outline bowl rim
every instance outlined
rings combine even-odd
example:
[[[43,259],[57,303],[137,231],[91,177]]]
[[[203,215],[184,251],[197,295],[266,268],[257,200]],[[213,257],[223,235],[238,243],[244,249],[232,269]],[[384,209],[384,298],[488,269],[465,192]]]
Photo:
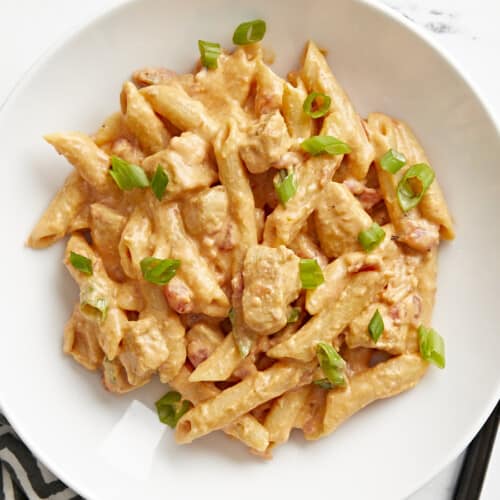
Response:
[[[494,128],[500,140],[500,116],[495,113],[479,86],[470,74],[449,50],[442,46],[431,33],[396,9],[384,3],[380,0],[350,0],[358,4],[382,14],[386,17],[402,26],[414,34],[441,57],[457,75],[469,88]],[[122,3],[93,12],[80,21],[71,26],[45,49],[21,75],[0,104],[0,114],[12,103],[39,68],[49,59],[91,25],[113,17],[119,12],[127,10],[132,4],[138,3],[142,0],[126,0]],[[469,444],[488,418],[500,399],[500,377],[498,378],[496,392],[488,403],[484,405],[484,409],[471,427],[472,430],[465,434],[435,467],[431,471],[421,478],[408,485],[406,497],[415,493],[450,464]],[[17,426],[16,420],[10,417],[14,414],[2,399],[2,393],[0,390],[0,410],[6,417],[11,427],[38,460],[71,489],[88,499],[92,499],[91,488],[84,485],[76,485],[61,465],[57,464],[28,437],[29,430]]]

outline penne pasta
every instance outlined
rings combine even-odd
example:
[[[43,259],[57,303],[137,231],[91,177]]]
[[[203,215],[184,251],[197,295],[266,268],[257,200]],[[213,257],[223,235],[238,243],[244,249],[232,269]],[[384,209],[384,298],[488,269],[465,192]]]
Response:
[[[191,131],[195,130],[205,139],[211,139],[215,134],[217,129],[217,125],[208,113],[202,103],[190,97],[181,86],[175,85],[152,85],[142,89],[140,92],[151,105],[155,112],[164,117],[176,127],[182,131]]]
[[[229,334],[224,339],[215,349],[209,357],[195,368],[189,378],[189,382],[214,381],[223,381],[228,379],[241,362],[241,357],[233,335]]]
[[[246,414],[236,419],[223,429],[225,433],[239,440],[252,449],[258,452],[263,452],[268,448],[269,442],[269,435],[267,429],[261,424],[251,414]],[[170,383],[171,387],[180,392],[184,398],[190,401],[196,405],[206,400],[213,398],[221,392],[211,382],[193,382],[189,381],[189,371],[184,367],[175,378]]]
[[[264,232],[264,243],[270,246],[287,245],[296,237],[308,218],[318,206],[324,189],[333,176],[342,161],[343,155],[330,156],[318,155],[311,158],[295,169],[295,174],[297,190],[293,197],[284,205],[278,205],[266,220]],[[335,135],[337,125],[333,115],[328,115],[324,120],[321,132],[322,135]]]
[[[256,455],[270,459],[272,448],[287,441],[295,427],[309,440],[325,436],[365,405],[412,388],[424,374],[429,360],[441,368],[445,365],[443,340],[430,326],[437,280],[437,253],[440,240],[454,238],[453,223],[434,172],[422,166],[413,169],[399,185],[411,165],[429,162],[410,127],[379,112],[362,119],[332,73],[323,52],[312,41],[307,44],[301,68],[282,79],[269,66],[270,56],[259,43],[242,43],[263,35],[264,22],[256,19],[237,28],[234,40],[238,48],[229,53],[211,42],[199,41],[200,59],[194,71],[183,75],[163,67],[144,67],[121,86],[120,111],[109,116],[92,137],[80,132],[49,134],[45,139],[75,167],[32,231],[26,245],[39,249],[69,236],[63,262],[80,289],[80,299],[64,329],[63,351],[87,369],[101,370],[103,386],[110,392],[122,395],[149,382],[156,376],[171,388],[156,404],[160,421],[176,429],[176,441],[183,445],[218,429],[243,443]]]
[[[426,372],[428,365],[420,356],[408,354],[395,357],[372,368],[355,375],[350,381],[348,386],[345,390],[329,391],[326,402],[326,409],[322,426],[317,432],[306,435],[307,439],[317,439],[331,433],[349,417],[369,404],[377,400],[394,396],[413,387]]]
[[[321,341],[330,342],[345,329],[348,324],[353,320],[376,295],[385,284],[385,279],[380,272],[371,271],[358,273],[352,277],[337,301],[330,307],[323,310],[307,322],[300,330],[287,340],[271,348],[268,352],[268,356],[275,358],[291,358],[307,362],[315,358],[316,354],[316,344]]]
[[[348,97],[333,75],[324,56],[314,42],[308,42],[300,75],[309,91],[315,91],[328,95],[331,99],[330,113],[335,116],[338,132],[337,137],[351,146],[352,151],[347,157],[347,163],[352,173],[356,178],[361,179],[365,177],[374,158],[374,151],[365,131],[361,119],[354,109]]]
[[[237,418],[263,403],[272,399],[297,386],[305,385],[312,374],[311,365],[301,364],[291,361],[283,361],[262,372],[258,372],[232,387],[223,391],[215,397],[203,402],[186,413],[180,420],[176,428],[176,440],[180,443],[187,443],[217,429],[223,428]]]
[[[95,144],[89,136],[79,132],[68,132],[66,133],[57,133],[46,135],[45,140],[55,148],[58,153],[63,155],[75,168],[82,178],[99,191],[110,190],[112,185],[111,177],[108,175],[109,165],[109,156]]]
[[[44,248],[51,245],[66,235],[74,220],[78,215],[87,199],[88,195],[88,188],[86,183],[77,172],[73,172],[67,178],[63,186],[52,200],[32,231],[26,244],[33,248]]]
[[[300,411],[304,405],[311,390],[310,386],[303,387],[286,393],[275,401],[266,417],[264,425],[269,434],[269,440],[273,445],[277,445],[287,441],[291,431],[295,425],[295,422]]]
[[[124,82],[120,98],[121,108],[127,128],[131,131],[138,140],[141,146],[147,154],[153,154],[163,149],[167,146],[170,136],[160,119],[157,117],[148,101],[144,98],[133,83],[129,82]]]

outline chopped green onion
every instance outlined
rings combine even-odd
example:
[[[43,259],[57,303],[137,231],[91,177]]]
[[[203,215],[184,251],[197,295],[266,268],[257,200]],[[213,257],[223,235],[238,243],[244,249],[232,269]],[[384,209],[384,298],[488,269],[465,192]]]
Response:
[[[111,156],[111,164],[112,168],[108,171],[120,189],[125,190],[131,190],[135,188],[145,188],[149,186],[149,181],[146,174],[142,168],[126,161],[116,156]]]
[[[374,222],[367,230],[361,231],[358,235],[358,241],[361,245],[365,251],[370,252],[374,250],[385,238],[385,232],[378,224]]]
[[[345,362],[332,345],[325,342],[319,342],[316,346],[316,352],[320,366],[328,380],[330,382],[335,386],[341,386],[346,384],[344,372],[346,366]]]
[[[232,326],[234,327],[235,317],[235,313],[234,308],[231,307],[228,314],[228,317],[230,321]]]
[[[240,329],[237,326],[237,321],[235,308],[231,307],[228,314],[228,317],[231,323],[232,330],[231,331],[235,342],[238,348],[240,354],[242,358],[245,358],[249,353],[253,345],[254,341],[250,333],[246,330],[244,326]]]
[[[294,196],[297,190],[297,185],[293,171],[287,175],[287,171],[283,169],[279,171],[279,181],[274,183],[274,186],[278,197],[281,203],[284,205]]]
[[[218,43],[211,42],[200,40],[198,40],[198,44],[200,53],[201,64],[209,69],[216,69],[218,66],[218,58],[221,53],[221,45]]]
[[[441,369],[445,367],[445,347],[444,340],[434,329],[425,327],[422,325],[418,327],[419,344],[420,352],[423,359],[431,362],[438,366]]]
[[[92,265],[92,261],[88,258],[84,256],[71,251],[70,254],[69,260],[72,266],[76,269],[83,273],[88,275],[92,275],[93,271]]]
[[[351,152],[351,148],[347,144],[332,136],[316,135],[304,140],[301,144],[302,149],[314,156],[325,153],[332,155],[346,154]]]
[[[300,316],[301,310],[300,308],[295,307],[291,309],[288,315],[287,321],[287,325],[288,324],[294,323],[298,321]]]
[[[368,325],[368,330],[371,337],[376,344],[384,330],[384,324],[383,319],[378,309],[377,308],[371,319]]]
[[[393,174],[397,173],[406,163],[407,161],[404,155],[393,149],[389,149],[380,159],[380,165],[382,169]]]
[[[82,312],[92,316],[97,316],[100,320],[104,320],[106,318],[108,307],[108,302],[103,289],[98,283],[93,281],[80,289],[80,304]]]
[[[312,382],[316,385],[317,385],[322,388],[328,390],[333,388],[335,386],[326,378],[322,379],[319,379]]]
[[[306,114],[315,119],[323,116],[329,111],[331,102],[331,98],[327,95],[317,92],[311,92],[304,101],[303,106],[303,110]],[[317,109],[313,110],[313,106],[317,98],[321,98],[321,105]]]
[[[266,32],[266,23],[262,20],[258,19],[252,21],[241,23],[236,29],[233,35],[233,43],[237,45],[246,45],[255,43],[263,39]]]
[[[182,398],[180,393],[176,391],[170,391],[155,403],[159,419],[163,423],[173,428],[175,428],[181,417],[191,408],[192,404],[189,400],[181,400]]]
[[[178,268],[180,267],[181,261],[176,259],[160,259],[152,257],[143,258],[140,263],[142,273],[145,280],[158,285],[165,285],[174,277]]]
[[[405,213],[419,204],[423,196],[432,183],[435,177],[434,172],[430,166],[424,163],[420,163],[412,166],[407,170],[397,187],[397,197],[401,208]],[[412,179],[417,179],[419,183],[419,191],[414,191],[415,181],[411,182]]]
[[[322,270],[318,263],[315,259],[301,259],[299,265],[300,281],[301,279],[302,288],[307,289],[313,289],[319,286],[325,281]]]
[[[151,181],[151,187],[156,197],[160,201],[162,199],[169,181],[168,175],[159,163]]]

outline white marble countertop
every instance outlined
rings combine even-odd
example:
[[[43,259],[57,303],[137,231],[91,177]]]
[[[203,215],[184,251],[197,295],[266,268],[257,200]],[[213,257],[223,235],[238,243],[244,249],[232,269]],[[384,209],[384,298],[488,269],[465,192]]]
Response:
[[[386,4],[431,32],[435,39],[450,52],[476,84],[495,114],[500,118],[500,67],[498,55],[500,47],[500,30],[497,23],[500,18],[500,0],[383,0]],[[17,81],[30,66],[51,44],[68,34],[85,20],[126,0],[87,0],[79,2],[64,0],[1,0],[0,33],[0,103],[4,100]],[[451,500],[454,486],[463,459],[463,454],[450,464],[428,484],[407,500]],[[490,468],[480,500],[496,500],[500,498],[500,444],[498,439],[490,464]]]

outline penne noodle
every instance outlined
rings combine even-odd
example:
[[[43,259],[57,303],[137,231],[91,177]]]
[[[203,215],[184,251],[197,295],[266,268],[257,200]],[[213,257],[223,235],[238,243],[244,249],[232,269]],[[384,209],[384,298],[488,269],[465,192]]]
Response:
[[[96,321],[84,315],[80,309],[79,305],[75,305],[73,313],[64,330],[64,337],[63,350],[66,354],[70,354],[79,364],[90,370],[95,370],[100,367],[104,359],[104,354],[98,342],[98,334],[99,326]]]
[[[264,244],[270,246],[287,245],[297,236],[307,219],[318,206],[324,189],[333,176],[342,161],[343,155],[330,156],[326,155],[318,155],[311,158],[295,169],[295,174],[297,190],[293,197],[285,205],[278,205],[266,220],[264,232]],[[330,115],[324,119],[321,135],[335,135],[337,125],[334,119],[334,115]]]
[[[297,386],[306,385],[312,374],[313,367],[309,364],[302,364],[291,361],[283,361],[262,372],[258,372],[230,388],[223,391],[215,397],[204,402],[188,411],[179,421],[176,428],[176,439],[179,444],[188,443],[214,430],[220,429],[225,427],[237,418],[247,413],[261,404],[278,396]]]
[[[140,92],[151,105],[155,112],[164,117],[176,127],[182,131],[192,131],[196,130],[204,139],[210,139],[216,134],[217,124],[210,116],[202,103],[192,98],[179,85],[152,85],[142,89]]]
[[[251,414],[247,414],[235,419],[222,430],[227,434],[239,440],[247,446],[252,449],[259,452],[263,452],[268,448],[269,442],[269,435],[267,429],[261,424]],[[197,405],[206,400],[211,399],[218,395],[221,392],[211,382],[193,382],[189,381],[189,371],[184,366],[179,373],[170,383],[171,387],[181,393],[184,398]]]
[[[123,281],[125,276],[120,264],[119,245],[122,233],[127,221],[126,217],[120,213],[100,203],[95,203],[90,206],[90,230],[93,244],[100,255],[107,272],[114,281]]]
[[[347,163],[353,175],[358,179],[364,179],[374,158],[374,151],[365,131],[361,119],[354,109],[348,97],[333,75],[324,56],[314,42],[308,42],[300,75],[309,90],[319,92],[329,96],[331,100],[330,114],[335,116],[338,129],[337,137],[351,146],[352,151],[347,157]]]
[[[52,200],[32,231],[26,244],[33,248],[44,248],[51,245],[66,235],[87,199],[88,195],[88,189],[87,185],[80,175],[76,172],[72,172],[66,179],[63,186]]]
[[[308,94],[302,89],[293,86],[288,83],[285,83],[283,92],[282,103],[282,113],[286,123],[290,137],[295,141],[299,143],[312,135],[313,131],[313,122],[312,118],[303,112],[303,104]]]
[[[118,248],[121,267],[125,273],[129,278],[136,279],[142,278],[142,272],[140,266],[141,259],[151,256],[153,243],[152,238],[153,230],[152,223],[144,207],[140,206],[136,206],[125,225],[122,231]]]
[[[189,382],[214,381],[223,381],[228,379],[241,362],[241,356],[233,336],[234,335],[228,334],[221,343],[206,360],[199,364],[191,374],[189,378]]]
[[[316,357],[316,344],[321,341],[330,342],[345,329],[348,325],[373,299],[385,284],[384,276],[379,272],[371,271],[367,272],[361,272],[353,276],[337,301],[309,320],[300,330],[287,340],[273,347],[267,352],[268,356],[275,358],[292,358],[306,362],[310,361]]]
[[[322,426],[317,432],[306,435],[306,439],[317,439],[331,433],[349,417],[369,404],[380,399],[391,397],[412,388],[426,372],[428,365],[419,355],[405,354],[381,363],[370,369],[357,374],[350,379],[348,387],[344,390],[337,390],[329,391],[326,402],[326,409]]]
[[[193,294],[193,307],[192,312],[206,314],[210,316],[223,318],[227,316],[230,307],[228,298],[218,284],[216,276],[201,256],[196,244],[186,233],[178,204],[172,203],[161,207],[158,212],[159,225],[170,247],[170,258],[181,260],[182,264],[177,273],[178,277],[184,281]]]
[[[270,67],[265,64],[262,59],[258,59],[256,65],[256,84],[255,107],[255,111],[258,116],[278,110],[282,107],[283,96],[285,81],[273,72]]]
[[[133,83],[129,82],[124,82],[120,98],[121,108],[127,128],[131,131],[138,140],[141,146],[147,154],[153,154],[163,149],[167,146],[170,136],[160,119],[156,115],[148,101],[141,94]]]
[[[435,179],[419,205],[406,213],[402,211],[397,198],[397,186],[409,166],[405,166],[395,174],[383,170],[379,163],[381,157],[388,149],[393,148],[407,157],[413,156],[415,159],[413,139],[408,139],[408,130],[405,125],[400,122],[380,113],[371,113],[368,118],[368,125],[372,142],[375,147],[377,157],[376,161],[377,173],[381,189],[389,215],[394,226],[398,237],[400,241],[419,251],[427,251],[438,245],[439,241],[440,227],[442,236],[448,239],[453,238],[453,230],[451,220],[436,180]],[[423,206],[433,206],[436,211],[436,216],[427,217],[422,211]],[[421,204],[431,189],[431,201]],[[425,156],[418,156],[422,161],[427,162]],[[438,194],[443,200],[437,204]],[[440,222],[436,223],[437,218]]]
[[[140,318],[154,317],[159,327],[168,352],[168,356],[158,368],[161,383],[168,383],[180,371],[186,360],[186,352],[185,329],[177,314],[169,308],[163,295],[160,288],[158,286],[143,282],[140,287],[143,298],[145,302],[145,306],[140,315]]]
[[[82,178],[99,191],[110,190],[113,183],[108,173],[109,167],[109,156],[95,144],[90,137],[85,134],[78,132],[67,132],[65,133],[59,133],[49,134],[44,137],[46,141],[54,147],[58,153],[63,155],[75,168]]]
[[[291,431],[295,425],[295,422],[299,413],[306,401],[311,389],[310,385],[299,389],[287,392],[275,401],[266,417],[264,425],[269,434],[269,441],[275,445],[283,443],[287,441]]]

